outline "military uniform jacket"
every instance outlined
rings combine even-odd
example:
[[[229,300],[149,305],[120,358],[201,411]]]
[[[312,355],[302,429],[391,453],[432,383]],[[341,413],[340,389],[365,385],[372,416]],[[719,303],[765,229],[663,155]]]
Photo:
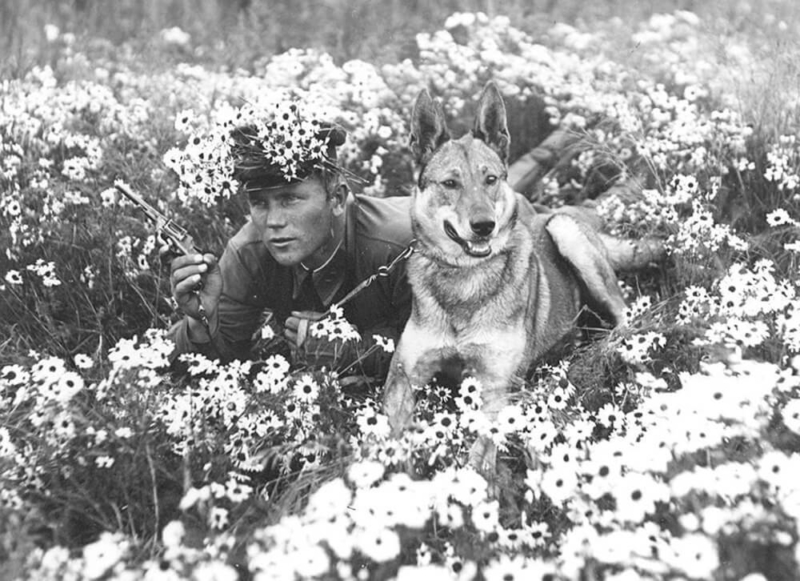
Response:
[[[248,221],[228,243],[219,263],[223,279],[223,291],[219,306],[219,329],[211,343],[194,343],[188,339],[186,319],[174,324],[169,333],[176,345],[175,355],[186,352],[198,352],[223,361],[249,358],[254,334],[258,329],[265,311],[272,311],[275,320],[282,324],[291,312],[303,308],[297,303],[298,267],[281,266],[272,257],[252,222]],[[345,240],[329,264],[313,280],[333,293],[322,297],[325,306],[338,301],[362,281],[390,263],[410,244],[412,238],[409,209],[410,197],[381,198],[356,195],[349,197],[346,203]],[[404,263],[400,263],[387,277],[380,277],[344,306],[345,318],[358,329],[364,342],[369,344],[374,333],[397,340],[410,313],[411,297]]]

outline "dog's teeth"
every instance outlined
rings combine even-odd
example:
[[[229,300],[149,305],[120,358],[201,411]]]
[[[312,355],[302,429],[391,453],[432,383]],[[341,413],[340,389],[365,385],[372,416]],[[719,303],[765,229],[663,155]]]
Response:
[[[480,243],[466,242],[466,249],[469,254],[476,257],[483,257],[488,256],[491,252],[491,245],[488,243]]]

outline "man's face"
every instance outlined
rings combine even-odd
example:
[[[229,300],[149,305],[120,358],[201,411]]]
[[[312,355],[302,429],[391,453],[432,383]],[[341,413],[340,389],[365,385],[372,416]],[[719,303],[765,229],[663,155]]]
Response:
[[[330,250],[334,216],[334,209],[338,203],[335,196],[328,196],[321,180],[316,175],[305,180],[283,186],[248,192],[252,219],[261,232],[262,238],[269,251],[278,263],[284,266],[292,266],[302,262],[309,268],[314,268],[317,262],[323,262]]]

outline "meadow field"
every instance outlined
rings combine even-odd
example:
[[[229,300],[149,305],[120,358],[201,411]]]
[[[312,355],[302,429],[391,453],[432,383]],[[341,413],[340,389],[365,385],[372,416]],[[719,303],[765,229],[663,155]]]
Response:
[[[117,2],[0,1],[0,576],[4,580],[208,581],[320,579],[628,581],[641,580],[795,580],[800,578],[800,114],[800,16],[793,0],[748,2],[519,1],[379,2],[121,0]],[[166,329],[182,316],[174,307],[153,226],[112,187],[121,178],[216,254],[247,218],[247,203],[223,182],[210,186],[197,147],[251,104],[277,96],[315,100],[349,132],[341,156],[355,190],[374,196],[410,195],[415,182],[408,135],[411,106],[422,87],[441,100],[451,128],[467,131],[481,87],[495,80],[509,109],[512,162],[538,147],[542,175],[521,192],[540,205],[593,204],[616,235],[662,237],[669,250],[666,260],[622,277],[631,323],[615,330],[589,330],[539,366],[492,426],[481,420],[481,384],[468,377],[456,391],[420,385],[416,428],[393,439],[381,409],[381,385],[353,390],[353,368],[310,369],[289,363],[283,342],[266,327],[251,361],[224,364],[193,355],[171,368]],[[502,450],[492,483],[465,465],[470,445],[488,435]],[[340,330],[322,326],[318,331],[349,340]]]

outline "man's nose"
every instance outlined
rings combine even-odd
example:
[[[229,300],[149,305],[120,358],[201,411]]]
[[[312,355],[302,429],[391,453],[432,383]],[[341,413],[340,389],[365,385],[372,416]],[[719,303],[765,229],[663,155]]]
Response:
[[[278,208],[272,208],[267,212],[266,221],[266,226],[271,229],[281,229],[287,225],[287,217],[285,212]]]

